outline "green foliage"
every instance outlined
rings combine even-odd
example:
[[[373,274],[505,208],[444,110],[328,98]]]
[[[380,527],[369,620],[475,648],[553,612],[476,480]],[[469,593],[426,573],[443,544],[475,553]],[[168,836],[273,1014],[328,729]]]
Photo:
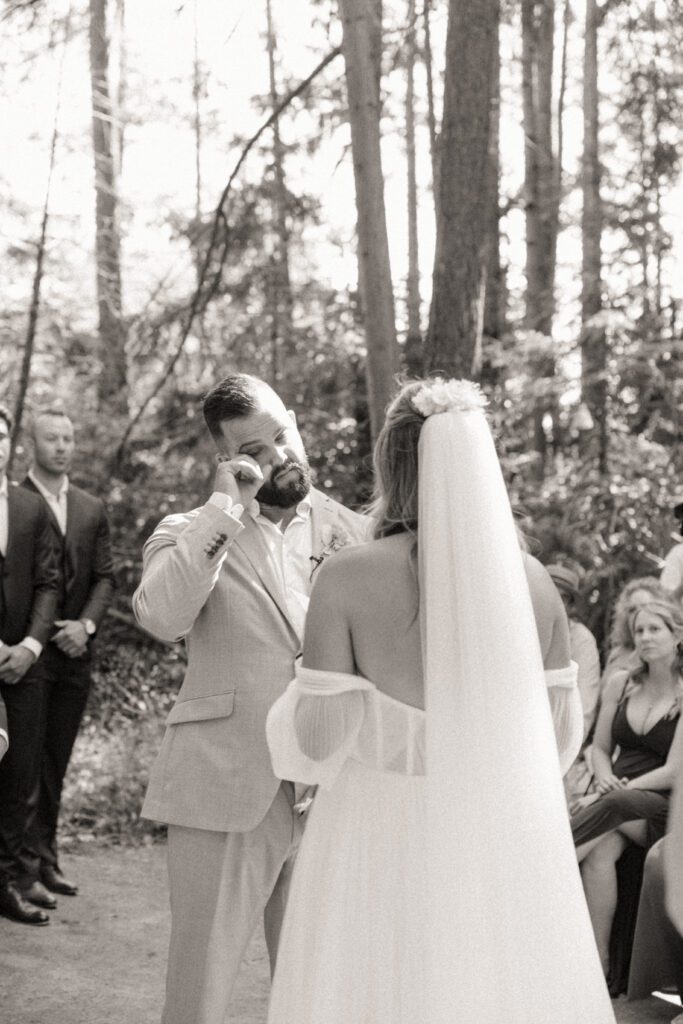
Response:
[[[609,453],[609,476],[600,475],[591,457],[580,458],[578,445],[556,457],[552,470],[540,486],[528,476],[518,477],[513,488],[514,501],[526,515],[534,553],[546,564],[557,561],[575,563],[583,569],[584,618],[600,643],[606,639],[614,601],[624,583],[635,576],[658,574],[661,557],[671,545],[669,534],[675,524],[667,507],[671,498],[672,478],[669,452],[661,445],[623,430],[612,434]]]
[[[162,828],[139,817],[151,765],[161,742],[164,719],[173,702],[182,677],[183,661],[178,652],[157,645],[113,644],[111,635],[101,652],[94,674],[94,686],[85,719],[77,741],[65,784],[59,832],[67,843],[104,841],[114,843],[148,841],[163,834]]]

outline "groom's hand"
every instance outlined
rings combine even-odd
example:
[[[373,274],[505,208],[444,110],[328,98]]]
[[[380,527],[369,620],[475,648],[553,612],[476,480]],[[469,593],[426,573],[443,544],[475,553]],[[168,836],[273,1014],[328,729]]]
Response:
[[[244,509],[248,506],[264,482],[264,473],[256,460],[249,455],[239,455],[229,460],[224,456],[218,456],[219,462],[214,481],[214,490],[228,495],[234,503],[239,503]]]

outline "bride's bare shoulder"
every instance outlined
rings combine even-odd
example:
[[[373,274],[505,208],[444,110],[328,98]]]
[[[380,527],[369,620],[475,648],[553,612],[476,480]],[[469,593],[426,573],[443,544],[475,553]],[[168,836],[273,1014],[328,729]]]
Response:
[[[405,534],[401,534],[369,541],[342,549],[324,562],[313,578],[316,590],[331,588],[357,588],[361,581],[377,579],[380,572],[384,578],[390,567],[403,565],[413,545],[413,539]]]

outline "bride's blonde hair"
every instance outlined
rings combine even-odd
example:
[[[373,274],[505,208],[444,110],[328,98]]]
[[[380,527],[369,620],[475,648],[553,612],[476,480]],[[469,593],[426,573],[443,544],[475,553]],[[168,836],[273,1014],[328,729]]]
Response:
[[[413,397],[428,383],[441,381],[440,377],[407,380],[388,407],[383,425],[376,441],[373,457],[374,473],[374,487],[373,498],[366,512],[376,520],[373,535],[377,539],[404,531],[417,537],[418,511],[418,449],[420,433],[426,418],[412,404]],[[526,534],[515,521],[515,528],[522,551],[529,551],[530,546]]]
[[[413,380],[404,384],[387,409],[385,420],[376,442],[373,456],[375,480],[373,499],[368,512],[376,519],[374,537],[379,538],[405,531],[416,536],[418,515],[418,448],[420,432],[426,418],[412,406],[411,398],[425,385],[425,380]]]

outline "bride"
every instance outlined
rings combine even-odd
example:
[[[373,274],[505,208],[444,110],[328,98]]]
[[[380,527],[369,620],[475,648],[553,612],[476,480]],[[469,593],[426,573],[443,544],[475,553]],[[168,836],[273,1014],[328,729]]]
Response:
[[[556,615],[557,597],[542,567],[530,559],[526,571],[478,387],[467,382],[434,380],[407,384],[390,406],[375,452],[377,487],[375,541],[341,552],[319,569],[307,620],[302,668],[268,715],[267,736],[277,776],[319,786],[298,856],[281,938],[268,1019],[276,1024],[615,1024],[585,904],[570,833],[546,684],[552,687],[558,720],[574,681],[564,620]]]

